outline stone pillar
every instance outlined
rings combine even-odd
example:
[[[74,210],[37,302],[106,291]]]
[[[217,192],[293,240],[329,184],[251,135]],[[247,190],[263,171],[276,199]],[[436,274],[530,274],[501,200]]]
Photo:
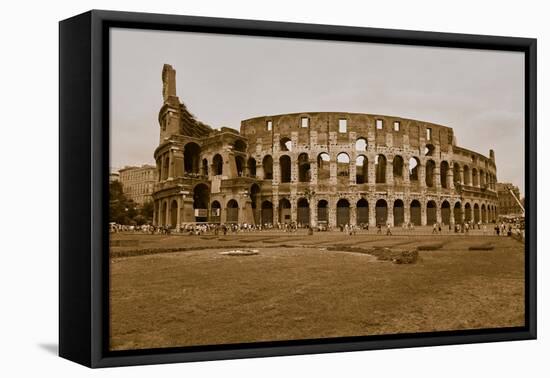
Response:
[[[182,176],[184,171],[184,155],[183,150],[178,148],[173,148],[175,149],[171,149],[172,157],[172,163],[170,166],[172,169],[172,173],[170,177],[174,178],[175,177]]]
[[[330,227],[335,227],[336,225],[336,201],[332,197],[328,199],[328,223]]]
[[[167,226],[170,224],[171,203],[171,199],[167,200],[166,201],[166,205],[165,209],[166,209],[164,218],[164,225]]]
[[[264,179],[264,173],[263,164],[261,162],[257,162],[256,167],[256,177],[262,179]]]
[[[291,169],[290,178],[290,182],[293,183],[298,182],[298,159],[293,159],[292,154],[290,157],[291,161],[290,165]]]
[[[421,201],[421,224],[422,226],[426,226],[427,224],[427,210],[425,201]]]
[[[318,166],[316,157],[314,157],[313,160],[310,161],[310,168],[311,180],[312,185],[316,185],[317,184],[318,174]]]
[[[418,165],[418,173],[419,185],[421,188],[425,188],[426,186],[426,169],[425,162],[423,165],[422,163]]]
[[[464,185],[465,179],[464,175],[464,171],[463,166],[460,166],[459,170],[460,176],[460,184],[463,185]]]
[[[394,202],[389,199],[386,199],[387,205],[387,219],[386,223],[388,224],[389,223],[393,228],[394,222],[394,216],[393,214]]]
[[[449,168],[449,169],[447,172],[447,185],[450,190],[454,190],[454,174],[453,169]]]
[[[350,224],[353,225],[357,225],[357,211],[356,204],[354,203],[350,203]]]
[[[370,200],[369,201],[369,205],[368,209],[369,213],[369,228],[375,228],[376,226],[376,199],[372,199]]]
[[[350,185],[356,185],[356,161],[350,159],[349,168],[349,181]]]
[[[389,185],[393,185],[393,161],[391,161],[388,157],[386,164],[386,183]]]
[[[168,175],[167,179],[170,180],[172,180],[174,176],[174,156],[173,151],[171,148],[168,153]]]
[[[404,200],[404,224],[407,225],[410,223],[410,200],[406,199],[408,200]]]
[[[280,175],[280,168],[279,161],[278,157],[276,160],[274,157],[273,162],[273,181],[272,179],[273,184],[278,184],[281,182]]]
[[[184,195],[182,198],[181,206],[182,210],[182,214],[181,219],[182,222],[194,222],[195,220],[194,210],[193,205],[193,201],[192,194],[188,195]]]
[[[181,222],[182,202],[182,198],[178,198],[177,201],[177,216],[176,225],[176,229],[179,233],[180,229]]]
[[[291,209],[290,213],[291,215],[291,222],[297,223],[297,199],[295,195],[291,195],[290,199]]]
[[[312,227],[317,227],[318,219],[318,211],[317,206],[318,202],[316,199],[312,198],[309,200],[310,214],[310,222]]]
[[[433,174],[434,186],[438,192],[439,191],[441,190],[441,183],[440,170],[440,166],[436,164],[434,168]]]
[[[409,161],[404,158],[403,169],[403,183],[406,185],[410,184],[409,164]]]
[[[437,223],[441,224],[442,222],[441,208],[441,204],[436,204],[436,217]]]
[[[329,183],[332,185],[337,185],[337,161],[335,161],[332,159],[331,158],[330,165],[330,176]]]
[[[369,159],[368,162],[368,176],[367,180],[368,184],[373,185],[375,184],[376,180],[375,164],[374,159]]]

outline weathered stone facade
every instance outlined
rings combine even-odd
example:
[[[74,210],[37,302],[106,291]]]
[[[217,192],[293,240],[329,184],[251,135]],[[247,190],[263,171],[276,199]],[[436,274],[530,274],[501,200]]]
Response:
[[[240,132],[228,128],[214,129],[196,120],[176,96],[175,69],[165,64],[162,75],[164,103],[159,114],[160,142],[154,153],[159,180],[154,191],[156,225],[175,227],[191,222],[270,224],[294,222],[315,227],[322,223],[331,226],[346,224],[389,224],[398,226],[404,223],[423,225],[435,223],[452,224],[470,220],[488,222],[496,219],[498,203],[496,189],[497,174],[494,154],[491,149],[488,157],[457,146],[452,128],[421,121],[382,115],[328,112],[300,113],[258,117],[242,121]]]
[[[514,197],[510,192],[511,189],[519,201],[520,197],[520,192],[518,187],[510,183],[497,183],[496,189],[498,196],[499,211],[499,215],[519,215],[523,213],[522,209]]]

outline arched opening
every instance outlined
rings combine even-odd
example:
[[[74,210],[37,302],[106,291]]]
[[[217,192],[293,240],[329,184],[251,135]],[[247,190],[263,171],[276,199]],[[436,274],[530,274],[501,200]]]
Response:
[[[280,139],[280,150],[283,151],[292,151],[292,144],[291,139],[290,139],[286,137]]]
[[[487,223],[487,213],[485,204],[482,204],[481,209],[481,219],[482,223]]]
[[[218,175],[222,175],[223,173],[223,159],[221,155],[220,154],[216,154],[213,158],[213,174],[217,176]]]
[[[259,207],[260,199],[260,188],[258,184],[252,184],[250,189],[250,193],[251,205],[253,214],[254,222],[255,224],[259,224],[261,215],[260,212],[260,205]]]
[[[291,223],[291,204],[289,200],[285,198],[279,200],[279,222],[282,223]]]
[[[472,185],[476,187],[479,186],[479,179],[478,172],[476,168],[473,168],[472,171]]]
[[[460,202],[456,202],[454,206],[454,216],[455,224],[461,224],[463,220],[462,209],[461,203]]]
[[[431,200],[427,202],[427,224],[430,225],[437,223],[437,206],[435,201]]]
[[[465,222],[470,222],[472,219],[472,209],[470,203],[466,203],[464,207],[465,209],[465,213],[464,211],[465,217]]]
[[[298,224],[302,225],[303,226],[309,226],[310,222],[310,212],[309,203],[307,199],[305,198],[300,198],[297,203],[297,220]]]
[[[364,138],[358,138],[355,144],[355,150],[358,152],[363,152],[367,150],[367,140]]]
[[[450,224],[450,206],[449,202],[445,200],[445,201],[442,202],[441,209],[441,213],[442,223],[448,225]]]
[[[172,200],[170,208],[170,225],[168,225],[172,228],[175,228],[177,225],[177,218],[178,208],[178,204],[176,200]]]
[[[227,223],[238,223],[239,215],[239,206],[237,201],[233,199],[227,203],[226,215]]]
[[[328,153],[324,152],[319,154],[317,158],[318,174],[318,179],[321,180],[328,180],[330,176],[330,157]]]
[[[220,223],[221,219],[221,205],[219,201],[216,200],[211,203],[210,216],[210,222],[215,223]]]
[[[396,181],[402,180],[403,176],[403,172],[404,162],[403,158],[400,155],[396,155],[393,160],[393,176]]]
[[[247,162],[248,172],[249,177],[255,178],[256,176],[256,160],[252,157],[250,157]]]
[[[425,145],[424,154],[426,156],[432,156],[434,155],[435,149],[434,145],[430,144]]]
[[[267,155],[263,158],[262,163],[262,165],[264,173],[264,179],[268,180],[272,180],[273,178],[273,160],[271,156],[272,155]]]
[[[380,154],[375,156],[375,167],[376,183],[386,183],[386,158],[384,155]]]
[[[309,158],[307,153],[303,153],[298,156],[298,164],[299,182],[309,182],[311,179],[311,174]]]
[[[418,183],[419,177],[419,171],[420,163],[419,159],[415,157],[411,157],[409,160],[409,181]]]
[[[457,186],[461,184],[461,180],[460,166],[458,163],[454,163],[453,168],[453,177],[454,185]]]
[[[479,184],[481,188],[485,189],[486,187],[486,181],[487,183],[486,177],[486,173],[482,170],[480,168],[479,173]]]
[[[431,159],[426,162],[426,169],[425,178],[426,186],[429,187],[434,187],[434,182],[435,162]]]
[[[184,147],[184,172],[186,173],[199,174],[199,169],[201,149],[199,145],[195,143],[191,142],[192,143],[187,143]]]
[[[349,178],[349,164],[350,160],[349,156],[345,153],[339,153],[337,156],[337,176],[339,179],[342,178],[346,179]]]
[[[263,225],[272,225],[273,223],[273,206],[272,202],[266,200],[262,202],[261,217],[261,221]]]
[[[422,224],[421,217],[421,205],[419,201],[417,200],[413,200],[410,205],[410,222],[414,225],[419,226]]]
[[[195,221],[198,222],[206,222],[208,217],[208,207],[210,192],[208,186],[205,184],[199,184],[194,187],[193,192],[193,205]]]
[[[239,152],[246,152],[247,147],[245,142],[241,140],[236,140],[233,145],[233,150]]]
[[[350,223],[350,204],[348,200],[346,199],[340,199],[337,203],[337,226],[343,226]]]
[[[463,168],[464,184],[470,186],[471,184],[470,170],[468,166],[466,164]]]
[[[356,206],[357,210],[357,224],[360,225],[368,225],[369,223],[369,216],[368,201],[363,198],[358,201]]]
[[[480,220],[480,208],[478,204],[476,204],[478,203],[474,204],[474,222],[477,224]]]
[[[449,188],[448,181],[448,179],[449,165],[447,161],[442,161],[440,164],[440,179],[441,187],[445,189]]]
[[[380,199],[376,202],[375,206],[376,224],[379,225],[386,225],[387,219],[387,213],[388,209],[386,200]]]
[[[328,222],[328,201],[324,200],[320,200],[318,203],[317,209],[317,213],[318,223],[323,224],[329,223]]]
[[[394,225],[395,226],[401,226],[404,222],[404,204],[402,200],[398,199],[394,201],[393,211]]]
[[[208,165],[208,161],[205,157],[202,161],[202,165],[201,170],[203,171],[200,173],[204,176],[208,176],[209,172]]]
[[[289,183],[291,180],[291,160],[289,156],[287,155],[282,155],[279,160],[280,170],[280,177],[281,183]]]
[[[161,206],[160,218],[158,224],[161,226],[167,226],[167,220],[168,204],[167,202],[163,202]]]
[[[367,158],[363,155],[361,155],[356,158],[356,183],[359,184],[363,184],[367,183],[368,179],[368,162]]]
[[[244,159],[242,156],[238,155],[236,157],[235,155],[236,171],[237,177],[241,177],[243,176],[244,166]]]

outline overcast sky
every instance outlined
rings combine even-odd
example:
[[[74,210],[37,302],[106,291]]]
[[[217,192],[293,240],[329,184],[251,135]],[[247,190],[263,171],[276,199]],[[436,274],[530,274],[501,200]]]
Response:
[[[215,128],[223,126],[239,129],[241,120],[258,116],[299,112],[333,111],[384,114],[427,121],[452,127],[459,145],[488,156],[490,148],[495,150],[498,181],[515,183],[524,194],[524,68],[523,53],[424,47],[218,35],[194,33],[111,29],[111,166],[154,164],[153,153],[159,142],[158,112],[162,104],[162,87],[161,74],[163,63],[171,64],[176,71],[177,95],[197,118]]]

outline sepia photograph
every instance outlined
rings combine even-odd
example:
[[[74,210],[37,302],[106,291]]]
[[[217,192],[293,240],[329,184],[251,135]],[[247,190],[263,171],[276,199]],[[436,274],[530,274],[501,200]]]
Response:
[[[526,326],[525,169],[525,52],[140,29],[109,28],[109,248],[108,349],[112,351],[417,334],[522,328]]]

